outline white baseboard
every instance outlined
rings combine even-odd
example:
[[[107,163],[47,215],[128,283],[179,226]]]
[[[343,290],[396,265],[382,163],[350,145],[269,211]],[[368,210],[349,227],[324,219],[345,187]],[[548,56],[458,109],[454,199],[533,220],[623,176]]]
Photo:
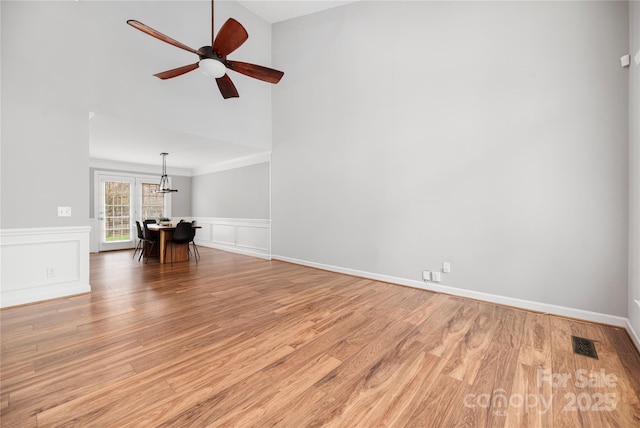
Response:
[[[244,248],[232,245],[229,245],[211,242],[202,242],[196,240],[196,245],[206,247],[213,248],[234,253],[255,257],[261,258],[267,260],[271,259],[270,255],[265,252],[260,250],[256,250],[248,248]]]
[[[22,290],[2,291],[0,302],[0,307],[4,308],[38,302],[46,300],[70,296],[87,293],[91,291],[91,287],[88,283],[82,284],[75,282],[66,283],[48,284],[41,286],[37,286]]]
[[[14,229],[0,229],[0,307],[7,307],[67,296],[90,292],[89,275],[90,226],[81,227],[65,227]]]
[[[401,285],[463,297],[539,312],[604,324],[625,328],[629,331],[630,326],[627,318],[550,304],[497,295],[470,290],[456,288],[430,282],[419,281],[345,268],[302,260],[272,254],[273,259],[335,272]],[[640,349],[637,335],[634,339],[636,346]]]
[[[640,338],[627,318],[626,330],[634,343],[636,347],[639,351],[640,353]]]

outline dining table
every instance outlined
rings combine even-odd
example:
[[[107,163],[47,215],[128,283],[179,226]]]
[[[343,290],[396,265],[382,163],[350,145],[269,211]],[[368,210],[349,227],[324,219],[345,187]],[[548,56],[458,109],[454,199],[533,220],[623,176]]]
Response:
[[[147,224],[149,231],[159,233],[159,242],[158,255],[160,263],[170,263],[172,260],[168,259],[166,252],[167,245],[170,245],[176,227],[172,224]],[[189,254],[188,243],[184,244],[177,244],[172,248],[173,260],[173,262],[183,262],[189,260]],[[192,229],[200,229],[202,226],[192,225]]]

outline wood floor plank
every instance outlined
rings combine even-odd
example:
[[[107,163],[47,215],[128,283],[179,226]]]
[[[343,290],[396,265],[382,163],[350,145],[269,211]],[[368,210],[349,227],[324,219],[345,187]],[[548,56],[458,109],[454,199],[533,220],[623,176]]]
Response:
[[[455,379],[465,382],[469,384],[473,384],[478,371],[492,340],[499,321],[497,307],[493,305],[484,305],[462,338],[456,345],[450,355],[447,359],[447,363],[443,369],[443,373]]]
[[[325,354],[321,354],[315,359],[308,361],[306,365],[300,367],[296,370],[289,370],[287,374],[280,374],[276,377],[269,376],[271,382],[278,382],[281,386],[277,389],[270,388],[258,396],[254,396],[247,406],[237,406],[238,400],[246,394],[246,386],[232,389],[236,397],[232,396],[227,401],[229,408],[219,412],[206,422],[229,426],[253,426],[260,425],[263,421],[278,415],[286,408],[290,406],[292,401],[297,397],[298,392],[309,388],[341,364],[339,360]],[[261,371],[261,375],[268,374],[268,371]]]
[[[628,427],[640,424],[640,356],[624,329],[578,321],[284,263],[202,248],[200,261],[167,265],[138,263],[128,250],[91,255],[91,293],[0,310],[0,419],[2,427],[82,426],[121,427],[159,426],[402,427]],[[573,354],[570,341],[571,334],[595,340],[598,360]],[[609,398],[609,408],[593,408],[600,396]],[[609,379],[610,383],[583,385],[584,379]],[[557,384],[557,377],[570,374],[566,385]]]
[[[162,382],[150,382],[116,391],[111,391],[102,395],[95,395],[90,405],[84,408],[80,406],[74,401],[64,403],[37,414],[38,427],[58,427],[62,425],[81,426],[95,426],[118,425],[123,420],[129,419],[134,415],[143,412],[159,400],[173,395],[174,393],[166,383]]]
[[[516,367],[513,377],[513,383],[511,389],[511,394],[507,397],[509,402],[505,426],[508,427],[553,427],[553,412],[551,407],[553,404],[553,394],[551,384],[544,382],[539,382],[539,371],[542,367],[524,364],[519,362]]]
[[[369,371],[361,381],[355,394],[357,398],[346,400],[348,405],[341,409],[340,418],[332,421],[326,426],[361,426],[365,427],[380,426],[394,411],[394,404],[399,404],[397,399],[409,385],[418,375],[418,371],[423,368],[425,353],[418,342],[412,342],[407,348],[401,344],[395,349],[382,357]]]
[[[571,410],[567,408],[571,399],[576,393],[574,386],[576,373],[578,369],[578,361],[573,352],[571,337],[571,321],[561,318],[550,318],[551,336],[552,358],[551,368],[538,370],[538,382],[550,383],[552,392],[552,408],[555,427],[567,427],[580,426],[584,418],[580,409]]]
[[[640,425],[640,399],[635,392],[629,378],[619,374],[624,373],[624,367],[615,351],[615,345],[602,326],[590,323],[573,322],[571,330],[573,334],[594,340],[598,359],[594,359],[574,354],[575,359],[579,361],[578,367],[581,372],[575,383],[577,396],[576,407],[586,409],[585,413],[589,413],[587,420],[592,419],[597,423],[610,426],[632,426],[636,424]],[[615,407],[619,409],[616,413],[605,409]]]
[[[551,344],[550,346],[551,333],[549,323],[550,317],[540,314],[529,312],[526,317],[524,331],[521,343],[519,361],[523,364],[533,367],[539,367],[550,368],[551,360]]]
[[[443,427],[460,425],[463,421],[458,421],[458,416],[464,411],[464,397],[468,392],[469,385],[465,383],[452,378],[446,375],[440,374],[421,404],[410,417],[406,425],[408,427]]]
[[[458,343],[467,333],[479,311],[479,303],[475,301],[450,298],[451,302],[458,305],[458,309],[454,312],[450,313],[443,308],[438,311],[445,317],[440,319],[445,322],[442,324],[432,325],[432,319],[427,320],[428,328],[431,334],[423,339],[428,351],[435,355],[447,359],[454,351]]]
[[[507,346],[516,349],[520,349],[526,317],[526,312],[522,310],[506,307],[497,307],[496,309],[498,313],[499,323],[496,329],[496,333],[494,339],[493,338],[494,343]]]
[[[463,399],[464,407],[461,411],[460,419],[469,426],[478,427],[505,427],[509,406],[509,398],[512,393],[512,380],[515,374],[518,356],[518,350],[499,344],[489,348],[481,363],[478,373]]]
[[[395,385],[389,386],[390,394],[384,394],[373,406],[371,411],[358,425],[363,427],[376,426],[406,426],[410,418],[423,404],[429,391],[431,391],[446,361],[425,352],[420,352],[413,363],[409,359],[403,367],[398,367],[396,374],[403,375]]]

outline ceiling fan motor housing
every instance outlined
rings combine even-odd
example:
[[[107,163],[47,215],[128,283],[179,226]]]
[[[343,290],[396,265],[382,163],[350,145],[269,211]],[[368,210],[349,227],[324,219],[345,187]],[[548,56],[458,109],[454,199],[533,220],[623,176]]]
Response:
[[[228,66],[226,59],[213,50],[212,46],[204,46],[198,49],[198,53],[200,60],[205,59],[213,59],[218,61],[222,63],[225,67],[229,67]]]

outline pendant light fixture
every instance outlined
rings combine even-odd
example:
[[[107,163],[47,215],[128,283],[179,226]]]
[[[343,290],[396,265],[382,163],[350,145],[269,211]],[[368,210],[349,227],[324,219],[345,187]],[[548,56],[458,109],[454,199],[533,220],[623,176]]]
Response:
[[[159,189],[154,192],[157,193],[166,193],[177,192],[177,189],[170,189],[169,184],[168,177],[166,171],[166,156],[169,154],[164,152],[160,154],[162,157],[162,174]]]

